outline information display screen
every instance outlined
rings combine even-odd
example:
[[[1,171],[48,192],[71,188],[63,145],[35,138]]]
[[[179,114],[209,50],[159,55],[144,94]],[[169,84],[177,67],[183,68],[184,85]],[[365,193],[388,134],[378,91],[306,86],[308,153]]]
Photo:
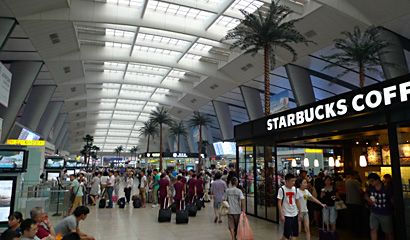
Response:
[[[75,174],[75,170],[67,170],[68,177],[69,176],[73,174]]]
[[[23,128],[18,138],[20,140],[40,140],[40,136],[24,128]]]
[[[47,181],[57,181],[57,177],[60,177],[60,172],[47,172]]]
[[[234,142],[215,142],[217,143],[213,143],[213,144],[215,151],[216,155],[236,155],[236,143]]]
[[[13,209],[14,207],[14,202],[15,184],[16,178],[10,177],[0,177],[0,223],[4,223],[8,221],[8,217]]]
[[[23,150],[0,150],[0,172],[22,172],[26,170],[28,152]]]
[[[55,158],[49,157],[45,159],[45,168],[64,168],[64,162],[65,162],[64,158]]]
[[[194,167],[192,166],[187,166],[186,169],[187,167],[187,171],[194,170]]]

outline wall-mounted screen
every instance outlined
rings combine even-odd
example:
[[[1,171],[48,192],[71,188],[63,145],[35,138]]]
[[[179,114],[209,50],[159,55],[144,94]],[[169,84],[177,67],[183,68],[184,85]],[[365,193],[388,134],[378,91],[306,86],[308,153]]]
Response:
[[[77,162],[73,161],[75,162],[71,161],[66,161],[65,166],[67,168],[73,168],[77,167]]]
[[[27,166],[28,152],[24,150],[0,150],[0,172],[23,172],[26,170]]]
[[[47,172],[47,181],[57,181],[57,177],[60,177],[60,172]]]
[[[65,162],[64,158],[58,157],[47,157],[45,160],[45,168],[48,169],[52,168],[56,168],[61,169],[59,168],[64,168],[64,164]]]
[[[67,173],[70,177],[70,175],[75,174],[75,170],[67,170]]]
[[[18,138],[20,140],[40,140],[40,136],[30,131],[25,128],[23,128]]]
[[[14,209],[14,205],[15,193],[17,178],[15,177],[0,177],[0,223],[4,223],[8,222],[8,217]]]
[[[194,167],[190,166],[185,167],[187,168],[187,171],[194,170]]]
[[[215,142],[217,143],[213,143],[213,144],[215,151],[216,155],[236,155],[236,143],[234,142]]]

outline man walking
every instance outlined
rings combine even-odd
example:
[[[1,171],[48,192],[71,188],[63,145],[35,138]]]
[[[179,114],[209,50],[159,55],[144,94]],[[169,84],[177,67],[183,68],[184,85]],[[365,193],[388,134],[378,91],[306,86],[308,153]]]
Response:
[[[77,206],[82,206],[82,199],[83,195],[82,188],[80,184],[76,178],[74,174],[73,174],[71,175],[70,176],[71,184],[69,188],[70,191],[71,189],[73,193],[76,196],[72,205],[72,208],[69,214],[70,215],[73,213]]]
[[[363,205],[362,201],[364,193],[362,189],[359,181],[360,177],[357,171],[353,171],[351,177],[352,178],[347,179],[345,185],[346,183],[346,203],[348,210],[349,217],[351,226],[351,231],[353,236],[360,237],[362,233],[363,209],[362,211]]]
[[[109,201],[107,208],[113,208],[113,199],[112,197],[114,189],[115,184],[115,180],[114,173],[111,169],[109,172],[109,178],[107,182],[107,189]]]
[[[232,240],[235,240],[237,232],[241,212],[245,213],[244,196],[241,190],[237,188],[238,182],[238,178],[234,177],[231,179],[231,183],[232,187],[228,188],[225,193],[224,196],[227,200],[229,204],[228,221],[228,227],[230,231],[232,238]]]
[[[139,191],[141,198],[142,204],[141,202],[141,207],[144,208],[146,207],[146,193],[147,179],[145,175],[144,171],[141,171],[140,174],[141,179],[140,180],[140,187]]]
[[[215,179],[217,179],[212,183],[211,190],[211,194],[210,199],[214,201],[214,204],[213,204],[215,216],[214,222],[216,223],[218,219],[218,214],[221,204],[224,199],[224,195],[227,188],[227,183],[226,185],[225,181],[221,180],[221,173],[217,172],[215,175]],[[219,223],[222,223],[221,215],[219,212]]]

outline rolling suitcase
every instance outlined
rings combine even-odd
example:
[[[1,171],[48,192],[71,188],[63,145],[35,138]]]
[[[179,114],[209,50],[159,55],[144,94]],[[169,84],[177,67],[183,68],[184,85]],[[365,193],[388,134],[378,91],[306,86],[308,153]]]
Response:
[[[124,208],[125,206],[125,201],[126,203],[125,197],[123,197],[119,199],[118,202],[119,208]]]
[[[140,195],[133,195],[132,197],[132,201],[134,201],[138,199],[141,199]]]
[[[103,197],[101,200],[100,198],[99,204],[99,208],[105,208],[106,206],[106,201]]]
[[[329,226],[325,227],[325,225],[323,222],[321,230],[320,228],[319,231],[319,240],[339,240],[339,238],[338,233],[330,230]]]
[[[196,216],[197,212],[197,205],[193,202],[191,202],[186,208],[187,211],[188,209],[189,216]]]
[[[179,224],[184,223],[188,223],[189,221],[189,213],[187,209],[182,209],[182,206],[185,206],[185,204],[182,204],[182,200],[180,203],[180,209],[182,210],[176,211],[176,223]]]
[[[201,198],[197,197],[195,201],[196,207],[197,205],[197,210],[200,211],[202,207],[202,203],[203,205]]]
[[[160,209],[159,211],[158,220],[160,222],[170,222],[171,220],[172,211],[171,208],[168,207],[166,208],[167,205],[166,204],[168,200],[168,198],[166,198],[166,200],[164,202],[164,209]]]

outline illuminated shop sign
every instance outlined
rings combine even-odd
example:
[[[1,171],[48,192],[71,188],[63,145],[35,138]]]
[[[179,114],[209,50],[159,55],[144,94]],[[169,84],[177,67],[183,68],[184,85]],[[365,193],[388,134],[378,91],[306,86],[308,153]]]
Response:
[[[25,140],[11,139],[7,139],[7,144],[10,145],[18,145],[35,146],[45,146],[45,141],[43,140]]]
[[[173,153],[173,157],[184,157],[184,158],[188,157],[187,153]]]
[[[392,103],[403,103],[408,101],[410,93],[410,81],[388,86],[383,88],[369,90],[368,92],[362,93],[358,93],[352,96],[348,95],[344,98],[329,102],[312,106],[308,108],[286,114],[274,115],[266,120],[266,129],[269,131],[303,125],[314,122],[329,120],[338,117],[366,112],[381,107],[386,107],[392,105]]]

